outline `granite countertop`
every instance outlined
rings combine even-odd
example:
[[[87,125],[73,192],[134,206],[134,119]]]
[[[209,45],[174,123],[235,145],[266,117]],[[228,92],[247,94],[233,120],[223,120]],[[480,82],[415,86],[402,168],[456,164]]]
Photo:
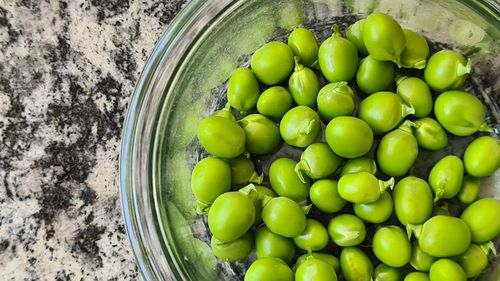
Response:
[[[141,71],[156,41],[172,19],[184,5],[184,0],[45,0],[0,0],[0,272],[1,280],[136,280],[139,276],[122,219],[119,195],[118,162],[121,130],[129,100]]]

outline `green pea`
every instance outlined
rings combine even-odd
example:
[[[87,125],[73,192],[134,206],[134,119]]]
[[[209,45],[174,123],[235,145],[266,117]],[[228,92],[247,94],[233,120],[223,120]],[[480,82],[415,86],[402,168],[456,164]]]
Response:
[[[273,41],[263,45],[263,46],[256,50],[251,59],[251,68],[259,81],[267,85],[275,85],[287,79],[290,74],[293,70],[294,66],[293,52],[287,44],[277,41]]]
[[[365,239],[366,235],[366,229],[364,224],[362,220],[355,216],[350,214],[341,214],[331,219],[328,225],[328,234],[332,239],[334,243],[342,247],[347,247],[359,245]]]
[[[280,259],[287,263],[291,262],[295,254],[295,246],[292,239],[284,237],[280,235],[276,234],[271,231],[265,226],[261,226],[257,231],[255,237],[255,246],[256,254],[259,259],[270,257],[275,257]]]
[[[233,74],[229,81],[227,88],[227,92],[228,102],[231,106],[239,111],[243,115],[245,115],[255,107],[260,94],[259,84],[256,78],[250,69],[246,68],[238,68]]]
[[[221,194],[213,203],[208,213],[208,224],[211,232],[215,238],[221,242],[229,242],[234,241],[242,236],[247,232],[254,222],[255,216],[255,208],[252,199],[242,192],[235,191]]]
[[[326,79],[330,82],[336,82],[343,81],[350,82],[355,75],[358,65],[359,59],[356,47],[347,39],[343,38],[338,27],[334,25],[332,28],[334,32],[332,36],[327,39],[320,45],[318,55],[318,60],[321,71]]]
[[[356,105],[353,91],[346,82],[337,82],[328,84],[321,89],[318,94],[317,99],[318,112],[321,118],[327,122],[338,116],[347,116],[352,115],[355,109]]]
[[[231,183],[234,185],[244,185],[248,183],[255,183],[259,184],[262,182],[263,176],[258,174],[255,170],[255,166],[252,160],[243,155],[241,155],[235,158],[225,159],[225,160],[229,165],[231,169]],[[219,173],[220,173],[220,169],[214,169]]]
[[[381,195],[379,199],[371,203],[357,203],[353,205],[354,212],[358,217],[367,222],[372,223],[381,223],[387,220],[391,216],[393,209],[393,201],[390,194],[385,190]]]
[[[280,124],[280,130],[281,136],[286,143],[292,146],[300,147],[304,148],[314,142],[320,133],[321,123],[319,116],[314,110],[306,106],[297,106],[288,111],[283,117]]]
[[[410,106],[404,104],[402,99],[397,94],[390,92],[377,92],[367,97],[360,103],[359,108],[358,116],[370,126],[375,134],[380,134],[385,133],[393,129],[408,115],[414,113],[414,109]]]
[[[197,131],[197,137],[202,147],[208,152],[216,157],[227,158],[233,158],[241,154],[245,151],[245,133],[241,127],[234,121],[230,119],[218,116],[211,116],[202,120],[199,124]]]
[[[257,110],[259,113],[269,117],[278,119],[283,117],[288,110],[292,107],[292,98],[290,94],[284,87],[280,86],[274,86],[265,90],[259,97],[257,104]]]
[[[337,189],[337,181],[329,179],[322,179],[313,183],[310,189],[309,193],[310,199],[313,205],[323,212],[330,213],[334,213],[339,211],[345,206],[347,202],[343,199],[340,196]]]
[[[200,212],[214,202],[217,197],[231,189],[231,168],[227,163],[220,159],[213,157],[207,157],[198,162],[194,168],[191,177],[191,188],[194,195],[197,200],[198,210]]]
[[[309,181],[304,178],[306,181],[304,182],[299,178],[295,171],[295,168],[297,164],[295,160],[287,158],[279,158],[273,161],[269,169],[269,178],[271,186],[276,193],[280,196],[284,196],[296,201],[299,202],[306,200],[308,197],[310,185]]]
[[[355,247],[347,247],[343,248],[340,256],[340,265],[342,272],[342,274],[346,281],[368,280],[372,280],[374,274],[373,266],[369,258],[359,248]]]
[[[406,121],[396,129],[383,136],[377,148],[377,160],[380,170],[387,175],[390,176],[396,177],[404,175],[410,170],[418,156],[418,144],[416,138],[413,136],[411,127],[415,125],[410,121]]]
[[[340,116],[331,120],[328,124],[325,130],[325,137],[327,142],[330,147],[338,156],[346,158],[356,158],[368,153],[372,146],[373,142],[373,132],[366,122],[355,117],[347,116]]]
[[[244,259],[250,253],[253,248],[254,243],[252,233],[248,232],[233,242],[222,242],[217,240],[213,235],[211,241],[211,247],[214,255],[220,259],[227,261],[236,261]]]
[[[416,117],[425,117],[429,115],[432,111],[433,105],[433,101],[432,97],[431,92],[427,84],[422,80],[416,77],[403,77],[397,80],[397,93],[402,99],[404,103],[409,105],[415,110],[414,115]]]
[[[432,168],[429,175],[428,180],[431,187],[435,194],[435,202],[442,198],[447,199],[453,198],[459,191],[461,187],[463,177],[464,169],[463,164],[461,159],[456,156],[452,155],[448,155],[438,161]]]
[[[388,188],[392,188],[394,184],[394,178],[384,182],[384,181],[379,180],[373,175],[367,172],[358,172],[360,173],[348,174],[341,177],[338,183],[338,191],[341,197],[345,200],[354,203],[369,203],[377,201],[382,193]]]
[[[328,254],[321,253],[317,252],[311,252],[313,253],[308,253],[304,254],[297,258],[294,268],[296,269],[297,268],[303,263],[307,260],[313,258],[322,260],[326,262],[331,266],[332,266],[336,273],[340,273],[340,263],[339,259],[335,256]]]
[[[483,136],[476,139],[469,144],[466,149],[464,155],[464,165],[467,172],[469,174],[476,177],[484,177],[492,175],[500,166],[500,140],[494,138],[490,136]]]
[[[238,121],[238,123],[245,133],[246,137],[246,147],[247,151],[253,154],[260,155],[268,154],[277,148],[281,141],[279,129],[277,125],[272,121],[268,118],[263,115],[259,114],[251,114]]]
[[[366,55],[368,55],[368,51],[367,51],[364,43],[362,37],[362,31],[365,20],[366,19],[360,19],[353,24],[349,26],[346,32],[346,36],[355,46],[359,53]]]
[[[307,219],[305,230],[299,235],[293,238],[294,244],[299,248],[306,251],[319,251],[323,249],[327,246],[329,239],[328,233],[324,226],[319,222],[313,219]]]
[[[428,272],[432,264],[436,261],[436,258],[424,252],[420,247],[417,240],[416,242],[416,240],[412,242],[412,254],[410,260],[410,265],[415,269],[419,271],[423,271]]]
[[[411,245],[405,232],[400,227],[393,225],[378,228],[373,237],[372,244],[374,254],[383,263],[392,267],[401,267],[405,265],[410,261],[411,253]]]
[[[473,177],[469,175],[467,175],[463,177],[462,185],[458,194],[457,193],[457,198],[460,202],[465,204],[469,204],[477,200],[479,194],[480,186],[480,182],[478,178]]]
[[[405,278],[404,277],[404,281],[430,281],[429,276],[427,273],[421,272],[412,272],[408,274],[407,274]]]
[[[295,170],[300,179],[304,182],[307,182],[307,178],[303,174],[312,179],[317,179],[326,178],[332,175],[338,168],[342,163],[342,159],[334,153],[326,143],[313,143],[307,147],[301,155],[300,161],[296,164]]]
[[[467,278],[476,277],[484,271],[488,265],[488,256],[490,249],[487,244],[478,245],[476,244],[471,244],[467,250],[463,253],[453,258],[453,260],[459,264],[464,271]]]
[[[377,166],[374,160],[370,158],[366,157],[360,157],[358,158],[349,159],[344,165],[341,172],[341,175],[360,172],[368,172],[374,175],[377,171]]]
[[[401,54],[401,63],[402,67],[407,68],[424,69],[427,63],[427,59],[429,55],[429,47],[425,38],[421,35],[416,32],[406,29],[404,29],[405,41],[406,41],[405,48]]]
[[[274,233],[290,238],[300,235],[304,230],[306,226],[306,216],[300,205],[291,199],[284,197],[275,197],[270,200],[264,207],[262,211],[262,218],[266,226]]]
[[[356,76],[356,82],[359,88],[366,94],[370,94],[381,91],[388,90],[390,87],[394,79],[394,63],[387,61],[381,61],[374,58],[374,57],[370,55],[361,60]]]
[[[439,123],[449,132],[458,136],[468,136],[473,134],[478,131],[491,131],[485,121],[485,113],[482,103],[474,96],[466,92],[453,90],[442,93],[436,99],[434,106],[434,112]]]
[[[314,258],[310,258],[300,265],[297,269],[295,275],[295,281],[337,281],[337,276],[335,271],[332,266],[323,260]]]
[[[468,226],[472,235],[472,241],[475,243],[483,243],[492,240],[500,235],[500,201],[494,198],[483,198],[469,205],[462,213],[461,218]]]
[[[302,105],[314,108],[316,107],[316,101],[317,97],[320,87],[319,80],[315,73],[311,69],[304,66],[298,62],[298,57],[295,57],[295,67],[294,71],[291,75],[289,81],[288,88],[291,94],[293,99],[297,105]]]
[[[458,255],[464,252],[469,246],[471,242],[471,233],[467,224],[462,219],[450,216],[437,215],[437,216],[432,217],[423,224],[418,226],[408,225],[407,228],[412,231],[418,240],[419,246],[426,253],[435,257],[450,257]]]
[[[460,54],[451,50],[441,50],[431,56],[428,61],[424,73],[424,77],[428,85],[434,90],[439,92],[443,92],[448,90],[457,89],[461,87],[471,71],[471,64]]]
[[[215,111],[212,115],[213,116],[217,116],[227,118],[233,120],[231,121],[236,121],[236,119],[231,110],[230,105],[227,105],[227,106],[219,110]]]
[[[390,16],[380,13],[371,13],[366,19],[363,25],[362,34],[363,41],[367,50],[375,59],[383,61],[394,61],[399,65],[400,56],[405,48],[405,35],[400,25]]]
[[[396,216],[401,223],[406,226],[408,224],[421,224],[428,220],[431,217],[433,208],[433,197],[431,189],[428,183],[424,180],[414,176],[409,176],[400,180],[396,185],[393,191],[393,197]]]
[[[381,263],[375,268],[374,275],[374,280],[377,281],[400,281],[401,279],[401,271],[397,268],[391,267],[383,263]]]
[[[440,259],[434,263],[431,267],[429,272],[429,276],[431,281],[466,281],[466,277],[465,273],[459,264],[449,259]]]
[[[415,126],[414,129],[414,135],[419,145],[420,146],[428,150],[435,151],[443,149],[448,146],[448,138],[446,133],[442,126],[434,119],[427,117],[425,117],[414,121]]]
[[[271,189],[265,186],[259,185],[254,185],[255,189],[257,193],[255,197],[254,195],[252,198],[254,202],[255,212],[255,218],[254,225],[260,225],[262,222],[262,214],[261,216],[263,205],[263,201],[264,201],[266,197],[275,197],[277,196],[275,192]]]
[[[318,43],[313,33],[309,30],[305,28],[299,27],[293,30],[290,34],[288,38],[288,45],[292,50],[295,56],[298,56],[303,64],[310,67],[318,60]]]
[[[294,281],[294,275],[292,271],[285,262],[278,258],[272,257],[258,259],[254,261],[246,271],[244,281],[259,281],[264,280],[287,281]]]

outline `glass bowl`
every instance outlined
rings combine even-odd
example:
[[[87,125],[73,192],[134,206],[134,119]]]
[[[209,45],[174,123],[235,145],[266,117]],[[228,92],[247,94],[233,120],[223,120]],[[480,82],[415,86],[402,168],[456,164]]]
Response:
[[[483,102],[488,113],[487,120],[497,136],[500,132],[500,81],[497,76],[500,71],[500,10],[498,1],[441,0],[209,0],[191,0],[171,24],[159,41],[143,71],[131,101],[124,127],[120,160],[120,174],[123,214],[132,246],[139,268],[146,280],[242,280],[246,268],[254,255],[241,262],[235,263],[219,262],[211,253],[206,220],[195,213],[195,201],[190,188],[190,173],[196,162],[206,156],[195,138],[198,122],[226,103],[224,84],[238,65],[247,65],[250,56],[259,46],[272,39],[285,40],[292,27],[303,25],[315,31],[320,43],[329,35],[331,23],[337,23],[344,32],[346,26],[374,11],[380,11],[395,17],[402,26],[421,33],[432,43],[432,48],[453,48],[467,55],[474,64],[473,72],[464,88],[478,96]],[[500,172],[482,181],[482,196],[500,197]],[[497,258],[480,279],[493,280],[499,273],[500,265]],[[469,139],[457,142],[437,156],[452,153],[460,155]],[[301,151],[283,149],[296,157]],[[262,159],[261,163],[264,167],[270,159]],[[437,157],[429,154],[422,158]]]

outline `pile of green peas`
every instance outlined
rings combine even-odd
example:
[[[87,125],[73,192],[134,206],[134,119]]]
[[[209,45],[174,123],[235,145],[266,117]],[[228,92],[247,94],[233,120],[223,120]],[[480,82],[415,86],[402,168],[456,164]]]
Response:
[[[483,105],[474,95],[460,90],[471,71],[471,63],[454,50],[441,50],[431,55],[426,39],[416,32],[402,28],[392,17],[381,13],[373,13],[349,26],[344,38],[336,25],[331,36],[319,45],[313,31],[298,26],[289,34],[288,42],[272,41],[257,49],[251,57],[251,68],[237,68],[227,83],[228,105],[200,122],[197,133],[199,143],[211,155],[199,161],[193,170],[191,185],[199,213],[208,216],[208,226],[212,235],[211,245],[214,255],[225,261],[243,260],[254,250],[257,258],[246,271],[245,281],[270,280],[350,280],[460,281],[480,275],[488,265],[489,255],[496,252],[493,240],[500,235],[500,201],[493,198],[478,198],[481,178],[491,176],[500,166],[500,141],[488,133],[493,131],[486,123]],[[468,145],[462,155],[447,155],[432,166],[426,179],[415,176],[413,169],[420,150],[441,151],[448,147],[448,135],[476,137]],[[268,171],[258,172],[254,159],[273,156],[283,144],[301,149],[300,159],[274,157]],[[459,205],[460,214],[453,215],[444,207],[447,203]],[[414,78],[399,75],[401,69],[414,69]]]

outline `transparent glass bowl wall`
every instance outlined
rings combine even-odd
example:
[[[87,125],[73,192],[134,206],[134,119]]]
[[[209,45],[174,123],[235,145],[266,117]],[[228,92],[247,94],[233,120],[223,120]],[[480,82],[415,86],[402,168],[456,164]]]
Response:
[[[314,29],[325,38],[333,21],[344,25],[375,11],[385,12],[396,18],[403,27],[418,31],[434,42],[444,43],[468,55],[474,63],[474,83],[482,85],[476,93],[486,105],[489,123],[499,132],[500,114],[499,106],[500,82],[497,78],[500,71],[500,26],[498,1],[377,0],[315,0],[305,1],[253,0],[241,1],[219,0],[205,1],[191,0],[159,41],[144,70],[131,102],[124,128],[120,165],[123,213],[134,252],[141,271],[147,280],[238,280],[244,272],[245,264],[228,265],[217,262],[210,252],[209,239],[204,220],[195,214],[194,200],[190,188],[190,170],[203,155],[195,139],[197,123],[225,103],[221,86],[230,76],[233,70],[261,45],[274,37],[285,36],[290,29],[300,24]],[[498,197],[500,193],[499,173],[483,183],[483,193]]]

